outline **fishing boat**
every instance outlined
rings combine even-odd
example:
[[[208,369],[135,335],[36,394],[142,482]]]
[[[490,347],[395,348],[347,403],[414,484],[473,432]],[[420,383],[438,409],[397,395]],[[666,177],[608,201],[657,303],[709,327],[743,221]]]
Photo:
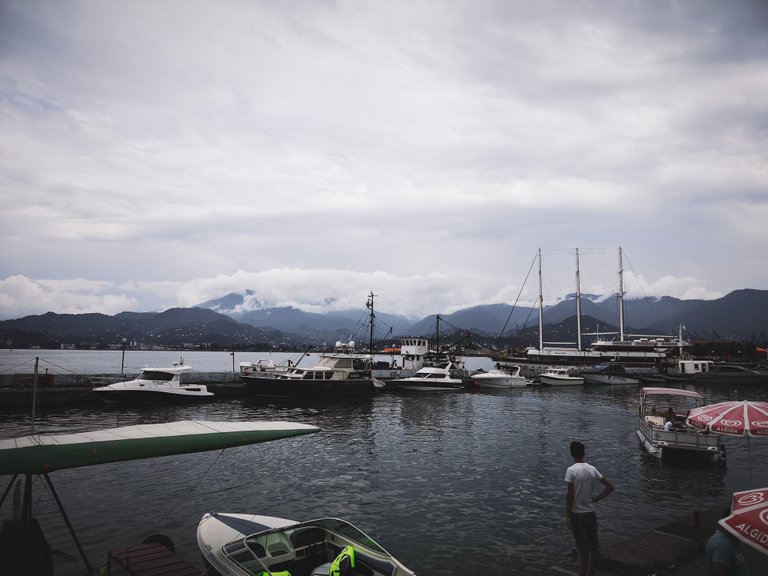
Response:
[[[378,381],[373,378],[371,371],[371,356],[349,352],[340,353],[331,352],[320,354],[318,364],[306,368],[295,366],[283,371],[255,371],[245,374],[241,373],[242,380],[248,388],[250,394],[261,397],[278,398],[325,398],[373,395],[381,388]]]
[[[50,576],[53,572],[53,553],[39,522],[34,515],[33,506],[40,499],[32,495],[33,487],[44,483],[46,491],[51,494],[63,518],[88,574],[97,573],[86,555],[52,482],[51,474],[58,470],[178,454],[193,453],[247,445],[318,432],[319,428],[310,425],[285,422],[242,422],[180,421],[161,424],[137,425],[83,432],[51,435],[35,434],[0,441],[0,475],[10,475],[10,480],[0,499],[0,509],[20,477],[24,478],[20,509],[13,519],[4,521],[0,535],[0,573],[18,576]],[[148,571],[142,574],[193,574],[183,562],[157,547],[158,542],[146,542],[140,546],[108,554],[107,574],[136,574],[131,571],[121,571],[125,562],[131,562],[131,568],[135,568],[140,555]],[[170,566],[178,566],[186,571],[170,572]]]
[[[400,355],[400,362],[393,358],[392,362],[380,361],[373,364],[372,371],[373,376],[382,380],[391,380],[410,377],[415,375],[418,370],[425,366],[431,356],[429,348],[429,340],[426,338],[403,338],[400,342],[400,346],[398,350]]]
[[[366,534],[345,520],[334,518],[321,518],[301,522],[269,516],[227,513],[206,513],[199,522],[197,530],[197,543],[206,564],[207,574],[236,575],[268,574],[318,576],[332,574],[365,574],[371,576],[416,576],[412,572]],[[332,564],[342,565],[336,573],[331,568]]]
[[[684,359],[678,361],[678,377],[697,384],[729,385],[744,384],[768,384],[768,374],[753,370],[737,364],[718,362],[707,360]]]
[[[696,455],[715,461],[723,460],[726,452],[718,435],[702,431],[687,424],[685,418],[690,409],[704,405],[704,398],[697,391],[663,387],[643,387],[641,391],[638,412],[637,435],[640,443],[647,453],[659,459],[681,454]]]
[[[495,368],[487,372],[483,371],[473,373],[471,379],[472,385],[478,388],[503,388],[526,387],[528,382],[521,374],[521,370],[519,366],[507,366],[503,368]]]
[[[550,368],[542,373],[540,377],[541,384],[554,386],[577,385],[584,385],[584,378],[570,373],[569,369],[565,368]]]
[[[454,391],[463,389],[470,376],[463,363],[454,358],[431,365],[425,366],[417,371],[415,375],[411,377],[391,380],[391,384],[400,390],[419,391]]]
[[[93,388],[91,392],[107,403],[121,403],[145,405],[168,404],[174,404],[188,402],[196,402],[213,399],[214,394],[208,391],[205,385],[196,384],[185,382],[184,375],[192,372],[192,368],[185,364],[183,358],[178,362],[173,362],[171,367],[152,368],[148,367],[143,368],[140,374],[134,379]]]

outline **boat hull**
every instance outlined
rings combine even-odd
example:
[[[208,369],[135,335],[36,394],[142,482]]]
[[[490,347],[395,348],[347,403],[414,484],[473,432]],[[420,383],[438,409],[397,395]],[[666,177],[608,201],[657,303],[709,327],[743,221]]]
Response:
[[[678,431],[666,432],[660,429],[655,431],[646,423],[641,421],[636,432],[640,443],[648,454],[659,459],[668,459],[673,458],[677,455],[691,455],[698,456],[705,460],[720,461],[724,458],[724,451],[718,439],[715,435],[708,436],[699,432],[684,432]]]
[[[93,394],[107,404],[126,404],[139,406],[154,405],[170,405],[186,403],[196,403],[209,401],[214,398],[214,394],[210,392],[204,387],[196,387],[192,388],[177,388],[164,390],[160,389],[141,389],[137,390],[127,389],[100,389],[93,390]]]
[[[397,389],[411,391],[430,391],[434,392],[447,391],[458,391],[464,388],[463,382],[452,382],[438,383],[432,382],[428,383],[420,382],[410,382],[407,380],[403,380],[399,381],[394,381],[393,384]]]
[[[584,379],[579,377],[565,378],[560,378],[545,376],[541,375],[541,382],[543,385],[556,386],[578,386],[584,384]]]
[[[636,385],[640,383],[639,377],[637,378],[625,375],[603,374],[590,374],[581,372],[581,376],[583,377],[585,384],[610,385],[621,385],[632,384]]]
[[[522,378],[518,378],[510,376],[502,376],[488,377],[474,376],[472,380],[472,385],[477,388],[488,389],[494,389],[513,388],[517,387],[522,388],[527,386],[527,381]]]

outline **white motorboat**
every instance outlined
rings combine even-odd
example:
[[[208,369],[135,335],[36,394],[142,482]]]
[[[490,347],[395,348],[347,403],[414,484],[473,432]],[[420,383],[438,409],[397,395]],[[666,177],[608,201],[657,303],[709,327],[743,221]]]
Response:
[[[558,386],[571,385],[584,385],[584,377],[574,375],[566,368],[550,368],[542,373],[540,377],[541,384],[546,385]]]
[[[242,381],[248,386],[250,393],[257,396],[277,398],[328,398],[332,397],[375,394],[380,388],[371,373],[371,356],[352,353],[333,353],[320,354],[318,364],[305,368],[295,366],[283,371],[257,370],[246,373],[241,372]]]
[[[704,405],[704,398],[698,392],[684,389],[657,387],[644,387],[641,391],[637,436],[644,449],[651,455],[657,458],[667,457],[676,453],[697,454],[716,461],[724,459],[725,451],[719,435],[702,431],[686,424],[686,416],[690,409]]]
[[[184,381],[183,375],[192,372],[192,368],[185,364],[183,358],[178,362],[174,362],[171,367],[163,367],[157,368],[145,367],[135,379],[119,382],[104,386],[93,388],[92,392],[106,403],[125,403],[147,405],[165,403],[169,404],[213,399],[214,394],[208,391],[205,385],[189,383]]]
[[[347,521],[335,518],[323,518],[302,522],[267,516],[227,513],[206,513],[199,522],[197,530],[197,542],[207,567],[206,574],[238,575],[247,576],[255,574],[284,574],[316,576],[329,574],[332,561],[343,562],[344,556],[354,570],[342,574],[366,574],[372,576],[416,576],[412,572],[367,535]]]
[[[579,371],[579,375],[583,377],[585,384],[618,385],[621,384],[639,384],[640,380],[639,375],[627,372],[623,365],[611,362],[607,364],[598,365],[593,368]]]
[[[496,368],[487,372],[477,372],[473,374],[471,379],[472,385],[478,388],[503,388],[526,387],[528,383],[526,379],[521,375],[521,368],[518,366],[507,366],[503,368]]]
[[[464,367],[463,363],[453,360],[439,362],[433,365],[425,366],[418,370],[414,376],[410,377],[392,380],[391,384],[400,390],[423,391],[454,391],[463,389],[470,376]]]

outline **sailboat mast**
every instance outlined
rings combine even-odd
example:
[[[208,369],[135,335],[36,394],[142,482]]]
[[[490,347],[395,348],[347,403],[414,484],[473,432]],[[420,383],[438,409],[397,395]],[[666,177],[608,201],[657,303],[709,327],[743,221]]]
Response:
[[[579,257],[579,249],[576,247],[576,304],[577,326],[577,350],[580,351],[582,350],[581,336],[582,332],[581,327],[581,305],[580,280]]]
[[[624,287],[623,252],[621,247],[619,247],[619,289],[618,293],[619,307],[619,319],[620,341],[624,341],[625,337],[624,312],[625,314],[624,301],[624,294],[625,296]]]
[[[538,271],[539,293],[538,297],[539,303],[539,350],[542,351],[544,346],[543,335],[543,327],[544,323],[543,316],[543,297],[542,278],[541,255],[541,247],[538,250]]]
[[[369,319],[370,328],[369,343],[369,353],[373,356],[374,350],[374,326],[375,322],[374,303],[374,294],[371,290],[366,306],[370,310]]]

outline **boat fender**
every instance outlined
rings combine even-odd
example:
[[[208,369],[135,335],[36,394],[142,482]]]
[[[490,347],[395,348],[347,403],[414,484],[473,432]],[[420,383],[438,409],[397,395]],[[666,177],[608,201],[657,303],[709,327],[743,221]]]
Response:
[[[351,574],[352,570],[355,566],[355,554],[352,546],[346,546],[337,556],[331,564],[329,571],[329,576],[344,576]]]
[[[141,543],[144,544],[152,543],[159,544],[167,548],[170,552],[175,553],[175,546],[171,538],[163,534],[157,533],[158,534],[153,534],[143,539]]]

